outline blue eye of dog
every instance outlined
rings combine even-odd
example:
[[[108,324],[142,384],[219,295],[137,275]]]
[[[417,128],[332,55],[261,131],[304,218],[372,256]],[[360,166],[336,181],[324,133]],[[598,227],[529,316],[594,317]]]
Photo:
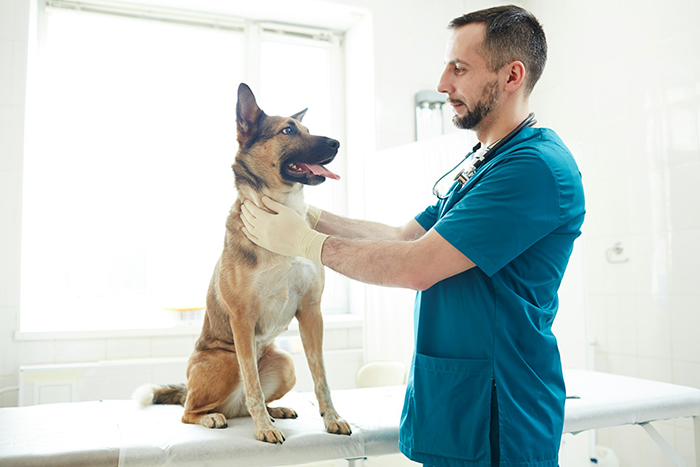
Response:
[[[289,126],[284,128],[281,131],[282,134],[289,135],[294,133],[293,127]]]

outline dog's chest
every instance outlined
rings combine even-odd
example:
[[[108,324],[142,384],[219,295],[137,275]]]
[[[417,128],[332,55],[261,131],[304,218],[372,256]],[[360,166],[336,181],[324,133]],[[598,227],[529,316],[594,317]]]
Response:
[[[301,258],[290,259],[286,258],[259,275],[256,289],[260,300],[260,313],[255,328],[256,349],[259,355],[262,348],[272,343],[277,336],[286,330],[299,307],[301,300],[308,291],[314,282],[319,280],[319,266],[308,260]],[[320,296],[315,298],[320,301]]]

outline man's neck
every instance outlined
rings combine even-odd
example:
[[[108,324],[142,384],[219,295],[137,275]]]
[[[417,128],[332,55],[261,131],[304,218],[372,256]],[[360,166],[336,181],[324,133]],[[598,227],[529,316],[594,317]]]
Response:
[[[483,145],[490,146],[513,131],[522,121],[526,119],[529,114],[529,109],[526,102],[515,109],[504,109],[499,112],[498,118],[490,122],[486,121],[487,125],[485,128],[476,130],[477,138]]]

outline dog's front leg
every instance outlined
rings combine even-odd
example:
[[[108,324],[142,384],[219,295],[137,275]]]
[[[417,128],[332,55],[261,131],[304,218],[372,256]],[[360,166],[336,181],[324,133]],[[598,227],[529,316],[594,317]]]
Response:
[[[255,345],[255,322],[248,313],[234,313],[230,320],[233,332],[237,357],[244,386],[247,407],[255,426],[256,436],[258,440],[281,445],[285,439],[282,431],[275,427],[267,409],[258,371],[258,363]]]
[[[315,297],[313,293],[308,293],[301,301],[300,307],[296,314],[299,325],[299,329],[307,360],[314,383],[315,392],[319,405],[320,414],[323,418],[326,430],[330,433],[351,435],[350,425],[338,415],[333,405],[330,390],[328,385],[323,357],[323,323],[320,305],[320,298]]]

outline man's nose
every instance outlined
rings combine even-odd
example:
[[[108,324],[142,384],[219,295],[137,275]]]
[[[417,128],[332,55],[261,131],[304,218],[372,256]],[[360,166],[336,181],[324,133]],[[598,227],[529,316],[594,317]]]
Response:
[[[437,87],[438,92],[450,94],[454,91],[454,88],[451,81],[448,71],[450,70],[446,67],[442,74]]]

